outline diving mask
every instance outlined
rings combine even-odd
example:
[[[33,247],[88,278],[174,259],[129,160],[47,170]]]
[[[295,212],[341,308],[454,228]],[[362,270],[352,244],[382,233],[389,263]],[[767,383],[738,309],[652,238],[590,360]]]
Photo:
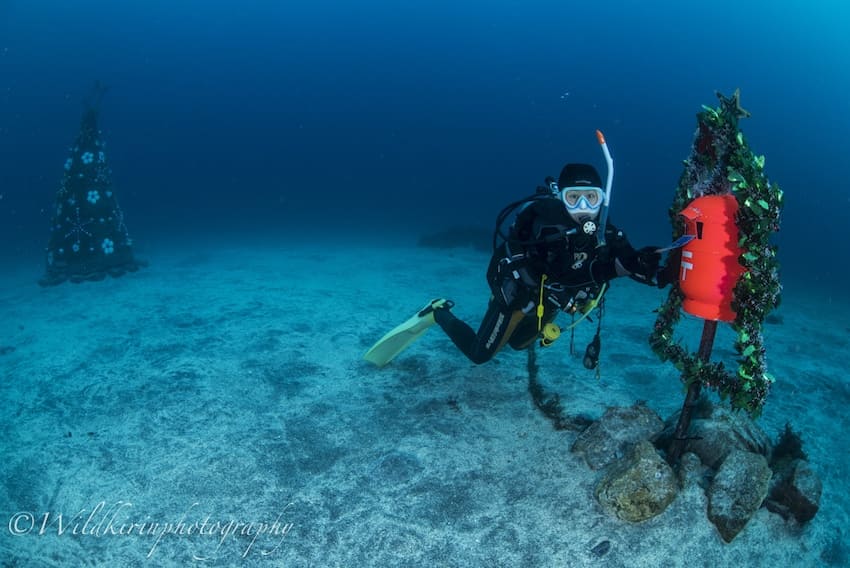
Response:
[[[581,218],[595,218],[600,211],[604,198],[604,194],[601,188],[593,187],[581,187],[574,186],[561,189],[561,198],[567,210],[572,217],[577,220]]]

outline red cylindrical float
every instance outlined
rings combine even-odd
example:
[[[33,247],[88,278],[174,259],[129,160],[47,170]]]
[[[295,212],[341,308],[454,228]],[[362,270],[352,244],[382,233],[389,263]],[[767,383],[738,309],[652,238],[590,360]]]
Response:
[[[738,244],[738,228],[734,220],[739,206],[734,195],[711,195],[695,199],[680,214],[684,217],[686,229],[685,234],[695,237],[683,247],[680,274],[680,286],[685,296],[682,307],[686,312],[707,320],[731,321],[735,320],[735,313],[731,306],[734,288],[739,277],[745,271],[737,260],[742,252]]]

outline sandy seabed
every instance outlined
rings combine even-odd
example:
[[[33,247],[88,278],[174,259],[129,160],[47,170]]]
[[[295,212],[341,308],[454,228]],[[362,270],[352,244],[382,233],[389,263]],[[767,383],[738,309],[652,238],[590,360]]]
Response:
[[[766,327],[770,369],[778,378],[759,423],[774,439],[789,420],[825,484],[821,510],[811,523],[801,526],[761,509],[731,544],[725,544],[706,516],[706,499],[699,490],[684,491],[664,513],[641,524],[628,524],[604,514],[592,493],[600,475],[568,451],[577,433],[557,430],[534,406],[529,394],[525,352],[504,351],[485,366],[468,363],[436,326],[383,370],[361,360],[368,346],[435,296],[454,299],[456,314],[477,326],[486,304],[486,254],[467,249],[437,250],[403,246],[307,246],[285,242],[148,250],[149,268],[117,279],[39,289],[37,272],[9,269],[0,276],[0,398],[3,438],[0,465],[0,555],[4,566],[168,565],[325,566],[800,566],[847,565],[850,503],[847,492],[850,385],[846,376],[849,306],[825,295],[786,293],[776,323]],[[664,418],[679,408],[684,394],[675,368],[656,359],[645,341],[665,293],[625,280],[616,282],[607,299],[600,378],[581,367],[581,353],[596,327],[585,323],[576,330],[577,355],[570,355],[568,337],[537,353],[541,380],[560,395],[567,411],[598,418],[607,407],[644,400]],[[733,358],[732,333],[721,325],[714,356]],[[699,321],[686,321],[681,336],[699,338]]]

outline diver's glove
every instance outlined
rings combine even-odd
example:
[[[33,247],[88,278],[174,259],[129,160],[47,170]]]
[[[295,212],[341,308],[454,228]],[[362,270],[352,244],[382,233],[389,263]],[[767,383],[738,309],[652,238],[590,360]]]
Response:
[[[658,252],[659,247],[655,246],[647,246],[638,250],[636,255],[637,265],[637,269],[631,274],[632,278],[640,282],[650,285],[655,285],[654,279],[658,272],[662,254]]]
[[[681,249],[675,249],[668,254],[665,264],[659,268],[656,274],[657,286],[659,288],[663,288],[677,281],[679,275],[679,271],[681,263]]]

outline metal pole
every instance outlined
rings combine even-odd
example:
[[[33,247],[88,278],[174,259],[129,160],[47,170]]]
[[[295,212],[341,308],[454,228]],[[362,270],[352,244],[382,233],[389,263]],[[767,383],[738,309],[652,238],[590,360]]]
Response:
[[[668,454],[668,462],[675,467],[678,463],[684,448],[691,419],[691,412],[700,394],[702,384],[697,380],[693,380],[690,384],[674,434]],[[717,320],[705,320],[697,357],[705,363],[709,361],[717,328]]]

